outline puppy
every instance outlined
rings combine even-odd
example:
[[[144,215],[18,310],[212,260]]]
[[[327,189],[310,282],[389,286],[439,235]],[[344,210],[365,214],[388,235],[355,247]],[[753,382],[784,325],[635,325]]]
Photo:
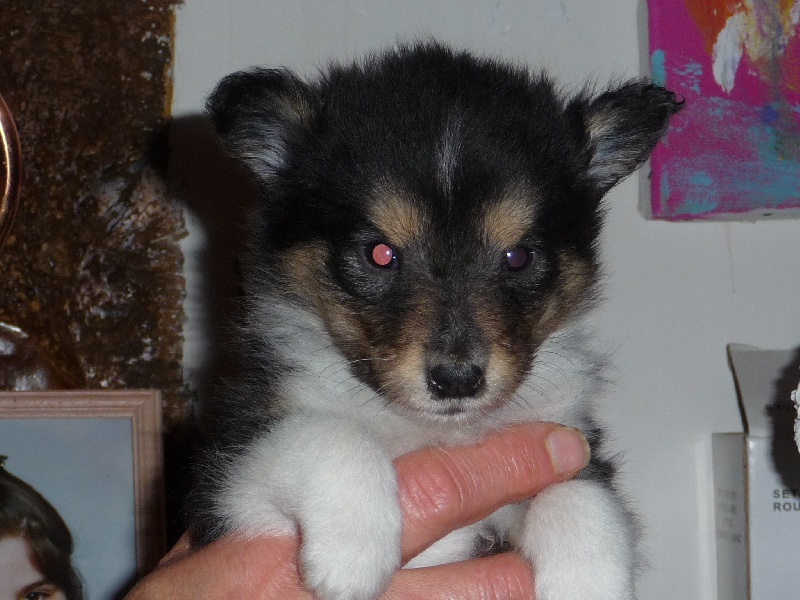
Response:
[[[502,509],[483,522],[447,536],[406,566],[432,565],[469,558],[486,536],[507,541],[534,564],[538,600],[626,600],[634,598],[634,522],[613,482],[614,464],[605,451],[591,405],[603,392],[603,356],[594,349],[586,319],[597,298],[598,262],[596,250],[604,193],[644,162],[680,105],[674,94],[639,79],[594,95],[587,91],[565,98],[547,76],[429,43],[401,47],[350,65],[332,66],[314,82],[303,81],[287,70],[250,70],[225,77],[208,101],[208,113],[228,151],[249,170],[261,200],[245,270],[246,315],[237,335],[241,372],[216,399],[213,439],[199,466],[190,508],[198,541],[208,542],[225,534],[302,533],[301,566],[304,582],[322,600],[376,599],[400,564],[401,520],[392,458],[424,446],[472,443],[512,423],[546,420],[581,428],[593,448],[592,461],[578,479],[553,486],[527,502]]]

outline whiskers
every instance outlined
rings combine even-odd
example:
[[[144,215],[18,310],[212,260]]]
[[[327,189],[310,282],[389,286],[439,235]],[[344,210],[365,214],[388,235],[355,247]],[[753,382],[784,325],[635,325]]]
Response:
[[[348,371],[349,372],[352,367],[367,363],[374,363],[391,361],[391,358],[365,357],[366,358],[350,359],[345,359],[341,362],[332,363],[320,371],[320,375],[321,377],[338,375],[344,371]],[[336,369],[332,371],[331,369]]]
[[[550,338],[538,347],[518,348],[518,352],[530,352],[532,356],[531,364],[512,394],[508,398],[507,402],[517,410],[521,410],[537,420],[546,416],[552,418],[559,413],[560,409],[572,403],[575,399],[575,394],[584,386],[575,384],[575,380],[582,380],[586,373],[585,358],[576,349],[569,339],[561,340],[556,336]]]

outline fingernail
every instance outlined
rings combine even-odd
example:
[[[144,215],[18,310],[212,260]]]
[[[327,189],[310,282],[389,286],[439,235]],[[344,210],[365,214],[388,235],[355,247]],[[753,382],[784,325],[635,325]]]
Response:
[[[582,433],[576,429],[567,427],[559,427],[548,434],[546,442],[553,466],[559,475],[570,475],[582,469],[588,464],[590,452],[589,445]]]

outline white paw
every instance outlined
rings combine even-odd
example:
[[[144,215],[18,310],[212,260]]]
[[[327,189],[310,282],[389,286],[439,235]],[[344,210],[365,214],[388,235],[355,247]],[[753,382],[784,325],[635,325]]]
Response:
[[[255,441],[231,473],[222,504],[223,514],[231,529],[254,533],[284,530],[289,527],[301,534],[300,565],[303,582],[322,600],[372,600],[378,597],[400,565],[401,517],[393,464],[386,451],[355,423],[322,416],[297,415],[283,422],[270,433]]]
[[[400,553],[402,521],[393,464],[381,449],[362,439],[363,444],[353,445],[355,436],[351,434],[343,444],[328,443],[326,458],[337,458],[330,464],[318,459],[299,491],[293,512],[299,526],[301,538],[300,558],[301,574],[305,583],[322,600],[372,600],[378,597],[400,565]]]
[[[356,526],[334,535],[316,535],[312,532],[307,532],[303,536],[300,554],[301,571],[304,584],[313,591],[319,600],[375,600],[385,588],[400,564],[399,539],[399,529],[390,536],[387,532],[377,535],[366,535]]]
[[[458,562],[472,558],[477,542],[481,533],[482,523],[479,522],[453,531],[430,546],[421,553],[407,562],[404,567],[409,569],[426,567]]]
[[[523,532],[514,543],[533,564],[537,600],[634,600],[633,532],[625,514],[620,508],[619,501],[611,491],[595,482],[576,480],[551,486],[532,500],[525,518]]]

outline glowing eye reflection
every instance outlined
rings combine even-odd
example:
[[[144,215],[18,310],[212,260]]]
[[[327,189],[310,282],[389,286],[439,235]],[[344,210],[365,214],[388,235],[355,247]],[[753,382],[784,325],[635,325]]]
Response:
[[[518,270],[522,269],[528,265],[530,258],[530,253],[528,249],[518,246],[506,252],[505,257],[506,263],[509,269],[514,270]]]
[[[395,255],[393,249],[387,245],[382,243],[380,243],[373,246],[369,252],[369,256],[372,262],[378,267],[387,268],[393,266],[395,259]]]

